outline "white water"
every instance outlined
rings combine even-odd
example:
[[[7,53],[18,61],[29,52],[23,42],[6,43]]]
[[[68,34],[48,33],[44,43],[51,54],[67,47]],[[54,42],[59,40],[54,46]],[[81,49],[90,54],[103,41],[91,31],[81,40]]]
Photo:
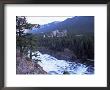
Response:
[[[54,57],[47,54],[43,54],[38,51],[32,54],[37,54],[38,56],[37,57],[33,56],[32,59],[36,61],[39,60],[40,60],[42,61],[37,63],[42,67],[43,67],[44,70],[49,74],[63,74],[64,72],[65,71],[69,73],[70,74],[86,74],[84,73],[89,74],[93,74],[93,72],[89,72],[87,71],[88,67],[85,67],[87,66],[80,63],[75,64],[77,63],[74,62],[70,62],[65,60],[59,60]]]

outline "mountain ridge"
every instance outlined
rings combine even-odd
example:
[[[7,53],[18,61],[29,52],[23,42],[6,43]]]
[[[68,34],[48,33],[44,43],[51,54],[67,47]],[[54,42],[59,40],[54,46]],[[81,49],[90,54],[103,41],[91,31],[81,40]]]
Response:
[[[76,33],[80,33],[80,34],[84,32],[94,32],[94,16],[76,16],[72,18],[67,18],[66,20],[62,21],[56,21],[46,24],[42,25],[40,28],[32,29],[33,30],[29,33],[37,34],[38,33],[46,33],[56,30],[66,30],[71,33],[71,32]]]

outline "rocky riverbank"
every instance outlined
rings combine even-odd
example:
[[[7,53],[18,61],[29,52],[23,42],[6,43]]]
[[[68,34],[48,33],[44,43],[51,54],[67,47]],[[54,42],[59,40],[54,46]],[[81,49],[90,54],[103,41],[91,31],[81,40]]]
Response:
[[[94,68],[94,60],[89,59],[85,58],[79,59],[77,57],[72,51],[67,48],[63,49],[65,50],[61,52],[62,51],[58,51],[56,52],[52,50],[48,49],[44,47],[40,47],[39,49],[38,47],[38,51],[39,51],[43,54],[48,54],[58,59],[59,60],[64,60],[72,62],[80,63],[93,66]]]
[[[24,55],[23,56],[21,59],[20,54],[17,50],[16,59],[16,74],[47,74],[47,72],[43,70],[43,66],[42,68],[38,63],[33,62],[33,60],[31,60],[27,57]]]

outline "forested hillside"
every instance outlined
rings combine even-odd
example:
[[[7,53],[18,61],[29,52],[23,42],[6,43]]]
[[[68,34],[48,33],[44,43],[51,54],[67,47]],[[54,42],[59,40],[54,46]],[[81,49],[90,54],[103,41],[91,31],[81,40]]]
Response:
[[[80,66],[84,68],[85,72],[87,68],[85,67],[88,66],[93,74],[94,62],[94,17],[92,16],[77,16],[72,18],[68,18],[62,22],[60,21],[49,23],[45,25],[34,24],[28,23],[28,22],[24,16],[18,16],[20,17],[16,17],[16,49],[18,53],[19,51],[19,58],[17,55],[17,64],[17,68],[19,67],[20,69],[20,62],[18,61],[24,62],[31,61],[31,63],[35,63],[33,67],[37,65],[39,67],[37,68],[34,69],[38,69],[38,71],[33,72],[33,73],[38,72],[37,74],[47,74],[51,72],[49,68],[48,67],[49,71],[45,66],[46,64],[48,68],[47,62],[54,66],[51,62],[55,63],[62,62],[68,63],[64,68],[65,69],[61,69],[63,73],[76,73],[72,71],[71,72],[66,70],[71,70],[69,69],[75,65],[73,65],[74,63],[77,67],[77,63],[79,65],[78,67],[83,64],[83,65],[87,65],[85,66]],[[22,72],[23,67],[21,70],[20,72]],[[38,68],[39,68],[40,66],[40,72]],[[45,60],[45,62],[43,61],[41,60]],[[29,30],[26,32],[24,31]],[[17,71],[20,70],[18,69],[17,69]],[[22,59],[20,60],[18,60],[18,59]],[[55,62],[52,61],[56,60],[55,61]],[[71,61],[71,64],[68,64],[70,63]],[[45,65],[42,64],[45,63]],[[39,54],[40,52],[40,56]]]

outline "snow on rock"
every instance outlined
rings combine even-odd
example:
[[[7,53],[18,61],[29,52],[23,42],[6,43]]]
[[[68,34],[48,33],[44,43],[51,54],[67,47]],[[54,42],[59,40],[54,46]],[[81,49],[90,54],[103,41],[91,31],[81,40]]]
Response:
[[[43,54],[38,51],[32,54],[37,54],[36,58],[34,55],[32,58],[32,59],[36,61],[39,60],[41,61],[37,63],[44,68],[42,69],[44,70],[49,74],[64,74],[65,71],[69,73],[70,74],[93,74],[93,69],[92,72],[88,72],[88,67],[87,66],[80,63],[75,64],[77,63],[73,62],[71,62],[64,60],[58,60],[57,58],[53,57],[52,56],[47,54]]]

